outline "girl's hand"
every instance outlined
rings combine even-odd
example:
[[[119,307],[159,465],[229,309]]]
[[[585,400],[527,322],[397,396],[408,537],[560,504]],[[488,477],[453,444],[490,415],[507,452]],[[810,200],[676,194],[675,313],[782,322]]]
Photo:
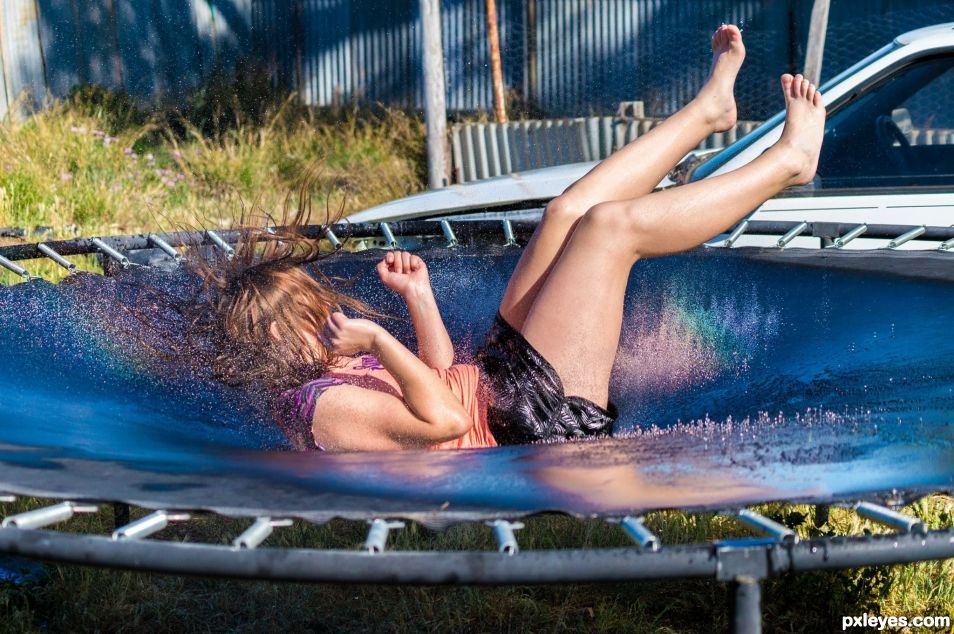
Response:
[[[423,260],[417,256],[404,251],[389,251],[377,266],[377,272],[382,283],[388,288],[397,293],[406,299],[416,293],[430,290],[430,284],[428,270]]]
[[[320,341],[335,353],[344,356],[350,356],[362,352],[370,352],[374,350],[377,338],[383,332],[383,328],[377,324],[367,319],[353,319],[340,312],[334,312],[328,319],[319,335]]]

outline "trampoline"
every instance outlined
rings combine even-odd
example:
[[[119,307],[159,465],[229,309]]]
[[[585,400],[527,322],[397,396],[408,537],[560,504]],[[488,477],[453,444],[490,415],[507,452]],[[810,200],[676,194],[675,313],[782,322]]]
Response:
[[[865,238],[883,238],[884,249],[842,250],[855,228],[834,223],[747,222],[714,244],[682,255],[639,263],[632,273],[622,342],[611,389],[622,413],[613,438],[588,442],[437,452],[326,454],[291,452],[259,399],[195,374],[162,372],[136,344],[128,309],[144,286],[175,294],[190,284],[178,265],[177,247],[190,244],[229,251],[230,231],[179,232],[0,247],[0,264],[30,281],[0,289],[0,490],[7,495],[51,498],[64,501],[2,520],[0,551],[31,558],[165,572],[279,580],[443,584],[553,583],[707,576],[735,583],[734,625],[739,632],[759,629],[759,581],[777,573],[954,558],[954,527],[935,530],[894,510],[925,495],[954,490],[954,228],[865,225]],[[404,247],[425,257],[452,337],[473,350],[489,326],[504,286],[535,221],[487,220],[415,221],[334,227],[368,250],[336,254],[319,264],[323,273],[351,282],[353,294],[380,310],[400,317],[401,307],[370,275],[382,248]],[[631,548],[520,551],[519,519],[546,511],[611,521],[634,540]],[[750,506],[774,501],[843,506],[894,529],[894,533],[799,541],[792,529],[752,511]],[[642,514],[659,509],[724,513],[755,530],[760,536],[677,547],[646,529]],[[437,529],[459,522],[485,522],[496,537],[500,552],[388,552],[387,537],[407,520]],[[326,522],[334,518],[369,521],[368,537],[362,551],[269,548],[262,542],[292,521]],[[249,526],[230,546],[161,541],[148,536],[199,512],[249,518]],[[55,523],[110,503],[141,506],[153,512],[104,536],[72,534],[51,529]],[[28,259],[46,257],[70,267],[62,255],[99,253],[106,276],[74,272],[60,285],[30,278]],[[775,248],[733,247],[742,232],[779,236]],[[814,235],[826,249],[787,248],[794,235]],[[405,342],[413,336],[409,323],[397,319],[388,325]],[[313,226],[307,230],[336,246],[341,237]],[[909,240],[933,241],[931,249],[899,250]]]

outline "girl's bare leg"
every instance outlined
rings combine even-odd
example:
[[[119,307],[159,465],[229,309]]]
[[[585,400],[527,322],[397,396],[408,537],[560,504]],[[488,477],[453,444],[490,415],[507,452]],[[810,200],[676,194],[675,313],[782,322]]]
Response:
[[[721,26],[712,37],[713,59],[709,78],[697,97],[685,107],[646,134],[638,138],[603,161],[548,205],[541,221],[523,253],[511,278],[500,307],[501,315],[519,331],[540,288],[566,244],[575,226],[588,209],[601,202],[633,199],[651,192],[677,162],[713,132],[727,130],[736,124],[736,110],[733,92],[735,78],[746,54],[737,26]]]
[[[609,379],[619,342],[625,291],[631,267],[641,257],[664,255],[691,248],[724,231],[776,193],[790,185],[808,183],[814,175],[824,132],[825,112],[820,93],[802,76],[783,75],[781,80],[788,113],[782,135],[778,143],[754,161],[730,173],[626,201],[600,203],[585,213],[539,292],[523,325],[523,335],[556,369],[568,394],[581,396],[603,405],[607,403]]]

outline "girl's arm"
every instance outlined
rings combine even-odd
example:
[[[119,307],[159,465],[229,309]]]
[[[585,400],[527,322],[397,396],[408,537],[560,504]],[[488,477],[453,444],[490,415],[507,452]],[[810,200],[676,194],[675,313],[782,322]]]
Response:
[[[421,257],[403,251],[389,251],[378,265],[377,272],[383,284],[400,295],[405,301],[415,329],[418,345],[418,355],[423,362],[433,369],[445,369],[453,365],[455,355],[452,343],[446,329],[430,284],[427,268]]]
[[[403,394],[403,402],[395,397],[361,388],[335,389],[342,396],[358,389],[361,393],[341,403],[344,417],[369,433],[382,435],[404,445],[426,445],[458,438],[469,431],[474,422],[458,398],[437,374],[378,324],[365,319],[351,319],[339,312],[331,315],[321,335],[322,341],[338,354],[351,355],[360,352],[371,352],[397,381]],[[343,399],[329,399],[329,406]],[[336,412],[323,412],[334,417]],[[316,418],[320,411],[316,407]]]

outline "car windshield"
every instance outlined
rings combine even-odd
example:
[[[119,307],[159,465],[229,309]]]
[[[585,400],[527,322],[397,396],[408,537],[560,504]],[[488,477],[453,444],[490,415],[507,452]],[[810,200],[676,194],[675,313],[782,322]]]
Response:
[[[954,183],[954,80],[954,54],[923,59],[905,66],[859,95],[829,117],[826,127],[825,141],[819,163],[815,189],[828,190],[947,186]]]
[[[708,177],[760,139],[784,120],[785,112],[781,111],[767,120],[758,128],[701,165],[693,173],[690,180],[695,181]],[[900,47],[897,43],[892,42],[868,56],[831,79],[823,83],[820,89],[823,93],[840,83],[863,68]]]

